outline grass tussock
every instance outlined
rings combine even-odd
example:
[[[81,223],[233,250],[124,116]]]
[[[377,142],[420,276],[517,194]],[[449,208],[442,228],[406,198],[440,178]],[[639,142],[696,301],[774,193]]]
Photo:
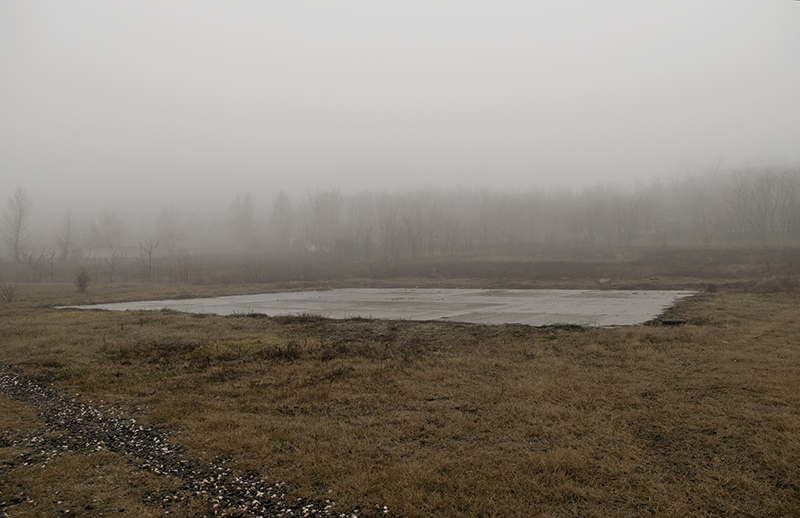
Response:
[[[324,319],[316,315],[289,317],[189,315],[170,312],[101,312],[22,307],[4,309],[0,323],[1,360],[20,373],[49,375],[59,385],[86,398],[141,409],[143,420],[174,431],[173,437],[193,458],[227,458],[241,470],[256,470],[271,480],[286,480],[299,495],[335,500],[342,508],[388,506],[392,514],[409,517],[529,516],[792,516],[800,514],[800,369],[798,292],[774,289],[764,293],[721,289],[689,299],[668,312],[668,317],[687,319],[688,325],[595,329],[567,327],[485,326],[446,323]],[[146,494],[168,491],[169,481],[140,479],[116,458],[62,458],[37,475],[24,470],[4,475],[4,488],[25,487],[28,494],[44,495],[48,484],[84,506],[124,507],[147,517]],[[76,474],[84,471],[106,473],[94,496],[100,504],[91,503]],[[21,421],[3,421],[6,428],[35,425],[30,414]],[[193,516],[189,507],[175,509],[176,515]],[[3,500],[15,490],[0,489]]]

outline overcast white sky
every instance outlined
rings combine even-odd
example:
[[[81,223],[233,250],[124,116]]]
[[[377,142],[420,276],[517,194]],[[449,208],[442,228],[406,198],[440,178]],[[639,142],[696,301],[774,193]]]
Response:
[[[85,1],[0,0],[0,193],[3,203],[17,186],[25,187],[36,204],[72,206],[102,197],[101,208],[149,198],[154,203],[230,200],[239,192],[272,198],[281,189],[299,195],[316,187],[339,187],[345,192],[419,187],[494,186],[502,190],[617,182],[670,174],[685,163],[707,164],[721,157],[730,165],[748,161],[797,162],[800,157],[800,2],[791,0],[425,1]]]

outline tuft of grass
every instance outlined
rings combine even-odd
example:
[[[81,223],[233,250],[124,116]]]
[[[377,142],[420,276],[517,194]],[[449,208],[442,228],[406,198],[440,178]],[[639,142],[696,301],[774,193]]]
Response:
[[[328,320],[328,318],[318,314],[305,312],[294,315],[285,315],[272,317],[275,321],[281,324],[300,324],[319,323]]]

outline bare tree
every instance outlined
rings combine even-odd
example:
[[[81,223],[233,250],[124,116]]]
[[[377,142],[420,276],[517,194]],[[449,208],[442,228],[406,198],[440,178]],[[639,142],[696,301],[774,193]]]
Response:
[[[53,282],[55,281],[55,273],[58,266],[63,260],[62,255],[54,249],[50,248],[45,252],[45,261],[47,265],[49,273],[50,281]]]
[[[369,260],[375,235],[377,212],[375,206],[375,199],[371,196],[366,195],[355,199],[348,204],[347,215],[348,224],[351,228],[350,232],[352,236],[355,255],[359,255],[365,260]]]
[[[409,251],[412,259],[416,259],[418,256],[424,243],[425,230],[424,225],[423,212],[418,199],[410,196],[400,200],[401,204],[399,208],[399,217],[401,228],[401,234],[405,249]]]
[[[178,268],[178,275],[180,282],[191,282],[191,270],[192,256],[189,250],[182,248],[176,253],[176,260]]]
[[[153,255],[159,244],[159,240],[148,239],[143,243],[139,242],[141,253],[142,251],[141,262],[142,270],[146,279],[150,281],[153,271]]]
[[[396,204],[384,199],[381,208],[382,210],[378,220],[378,224],[377,237],[383,252],[384,261],[399,261],[402,251],[402,240],[399,209]]]
[[[104,260],[109,266],[109,282],[114,282],[114,278],[115,272],[117,268],[122,262],[125,258],[127,254],[120,251],[118,247],[112,245],[109,249],[109,256],[105,257]]]
[[[714,219],[720,211],[711,188],[707,179],[695,177],[684,178],[676,189],[680,189],[680,203],[677,208],[679,212],[676,216],[681,220],[685,220],[689,231],[689,235],[694,243],[703,246],[710,246],[715,236]]]
[[[125,221],[120,214],[114,211],[105,210],[99,212],[96,217],[92,222],[92,231],[93,237],[101,247],[115,248],[119,246],[121,240],[125,237],[126,231]]]
[[[25,279],[28,281],[38,282],[42,280],[46,267],[48,263],[48,259],[51,254],[56,255],[53,250],[40,249],[33,247],[20,253],[21,261],[24,267]]]
[[[63,219],[56,236],[61,260],[66,260],[72,249],[75,236],[76,225],[71,209],[67,209],[64,214]]]
[[[94,272],[94,281],[99,283],[99,275],[100,269],[104,261],[102,257],[96,253],[93,252],[89,254],[88,258],[93,268]]]
[[[612,194],[611,196],[613,213],[612,214],[617,244],[622,247],[626,247],[630,246],[637,232],[645,219],[647,212],[647,205],[644,199],[636,193],[628,194]]]
[[[25,189],[21,188],[17,188],[13,195],[8,200],[7,209],[4,214],[5,226],[3,234],[6,242],[10,249],[14,261],[20,264],[22,257],[23,247],[29,225],[32,208],[32,202],[29,198]]]
[[[729,200],[739,224],[738,231],[744,233],[745,237],[764,244],[770,239],[775,230],[777,222],[777,213],[779,206],[779,177],[771,171],[753,171],[745,170],[735,175],[733,188],[729,196]]]
[[[165,242],[170,255],[175,254],[175,249],[178,244],[184,237],[184,232],[179,225],[179,214],[177,209],[173,205],[160,210],[156,223],[157,231],[159,240]]]
[[[800,230],[800,179],[797,174],[787,170],[780,174],[779,201],[779,208],[778,212],[779,220],[779,226],[785,238],[791,240],[796,239]]]
[[[342,236],[342,226],[344,211],[344,200],[337,189],[332,189],[321,191],[317,189],[314,193],[309,193],[301,209],[301,215],[307,240],[312,245],[315,252],[328,255],[335,252]]]
[[[176,255],[176,259],[178,267],[179,280],[182,282],[193,283],[199,283],[203,276],[203,263],[201,259],[191,254],[189,250],[181,248]]]
[[[295,214],[288,197],[282,190],[276,197],[273,207],[272,214],[270,220],[271,225],[282,247],[288,247],[294,231],[295,223]]]
[[[248,191],[243,198],[239,193],[231,204],[231,218],[229,225],[234,234],[235,238],[241,243],[246,243],[252,235],[255,229],[255,213],[251,194]]]

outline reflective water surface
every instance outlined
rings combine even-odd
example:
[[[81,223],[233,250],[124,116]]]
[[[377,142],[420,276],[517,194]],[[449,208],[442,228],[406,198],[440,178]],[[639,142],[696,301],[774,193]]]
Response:
[[[302,314],[315,314],[331,318],[367,317],[381,319],[434,320],[488,324],[524,324],[536,326],[555,324],[572,324],[584,326],[615,326],[640,324],[656,317],[678,301],[696,293],[692,291],[618,290],[520,290],[442,289],[337,289],[326,291],[312,291],[231,296],[199,299],[128,302],[74,307],[114,310],[152,310],[169,309],[183,312],[204,313],[225,315],[237,313],[261,313],[272,316]]]

